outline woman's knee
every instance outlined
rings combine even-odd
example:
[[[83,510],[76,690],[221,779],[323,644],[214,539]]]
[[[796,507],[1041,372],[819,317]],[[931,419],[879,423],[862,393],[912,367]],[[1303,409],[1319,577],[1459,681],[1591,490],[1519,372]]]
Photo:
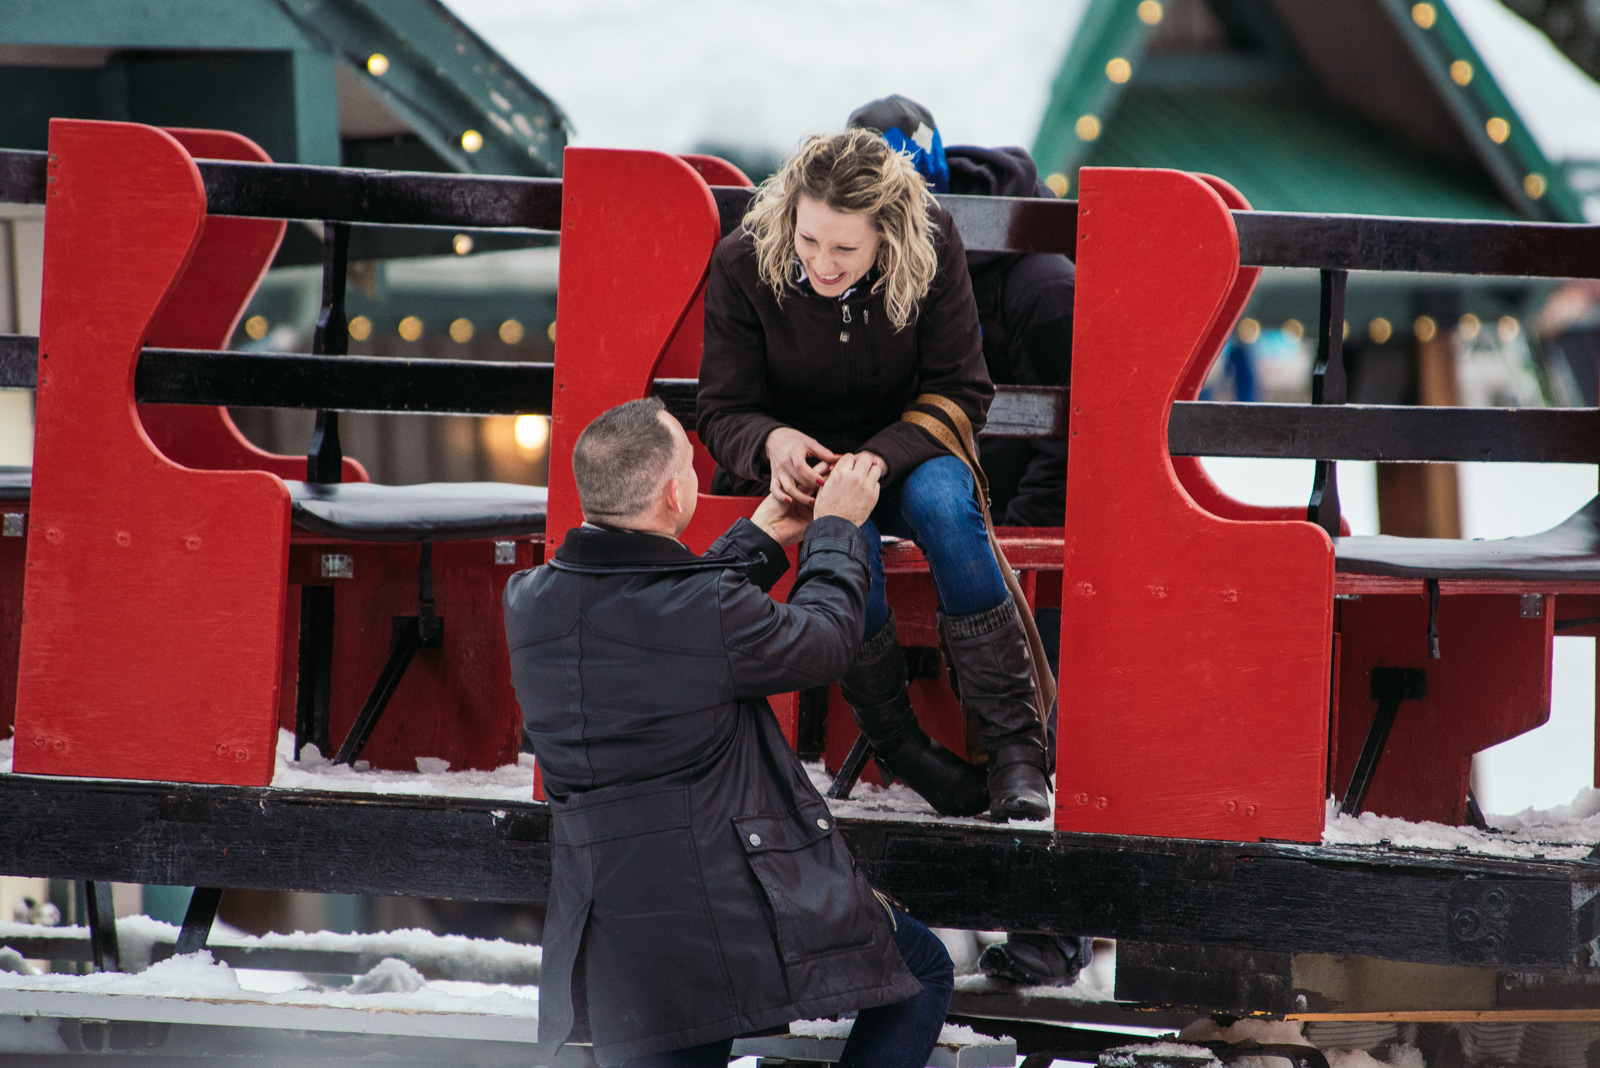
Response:
[[[952,960],[942,940],[925,925],[900,911],[896,918],[895,942],[908,968],[916,978],[927,987],[953,989],[954,970]]]
[[[899,495],[899,509],[903,518],[918,534],[931,533],[934,529],[952,525],[982,528],[982,517],[975,498],[972,474],[965,463],[953,456],[943,456],[924,462],[907,475]]]

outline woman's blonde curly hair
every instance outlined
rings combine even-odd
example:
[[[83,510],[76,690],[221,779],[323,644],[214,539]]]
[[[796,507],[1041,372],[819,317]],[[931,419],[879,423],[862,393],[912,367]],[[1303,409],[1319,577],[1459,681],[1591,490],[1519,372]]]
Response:
[[[893,151],[877,132],[859,129],[836,135],[810,137],[757,190],[741,225],[753,238],[759,276],[773,289],[780,304],[788,285],[800,279],[801,265],[795,253],[796,211],[800,196],[806,195],[840,212],[866,215],[882,239],[875,261],[879,274],[872,291],[883,290],[889,319],[897,331],[914,319],[918,303],[927,295],[939,267],[934,242],[937,227],[927,211],[933,197],[909,156]]]

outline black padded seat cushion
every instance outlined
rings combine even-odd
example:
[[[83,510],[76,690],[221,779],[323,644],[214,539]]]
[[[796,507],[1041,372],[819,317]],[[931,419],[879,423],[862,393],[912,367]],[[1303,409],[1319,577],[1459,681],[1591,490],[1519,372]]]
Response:
[[[0,466],[0,501],[28,501],[31,496],[31,466]]]
[[[1336,571],[1408,578],[1493,579],[1537,582],[1600,581],[1600,497],[1596,497],[1559,526],[1537,534],[1496,540],[1469,540],[1367,536],[1335,539]]]
[[[363,483],[317,484],[286,480],[293,502],[293,521],[298,527],[320,534],[357,540],[400,542],[524,536],[545,532],[547,488],[505,483],[436,483],[396,486]]]

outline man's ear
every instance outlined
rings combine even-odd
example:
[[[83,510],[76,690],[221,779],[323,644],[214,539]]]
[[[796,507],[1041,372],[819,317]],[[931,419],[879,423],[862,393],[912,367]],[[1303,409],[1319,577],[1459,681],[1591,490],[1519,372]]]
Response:
[[[679,478],[673,477],[668,480],[664,488],[664,499],[670,511],[676,514],[683,512],[682,495],[682,483]]]

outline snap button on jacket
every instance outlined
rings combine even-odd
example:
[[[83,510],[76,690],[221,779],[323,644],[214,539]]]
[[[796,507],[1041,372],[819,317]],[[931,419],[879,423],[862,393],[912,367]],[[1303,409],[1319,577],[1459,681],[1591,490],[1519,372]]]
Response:
[[[789,565],[781,547],[747,520],[740,520],[700,558],[673,540],[653,535],[586,527],[573,530],[548,565],[512,576],[503,597],[514,684],[552,809],[551,881],[541,982],[540,1045],[549,1054],[567,1040],[590,1038],[601,1062],[618,1061],[903,999],[921,991],[895,949],[887,917],[855,863],[766,701],[768,695],[828,684],[842,676],[860,640],[868,577],[866,542],[854,524],[832,516],[812,523],[801,549],[799,575],[786,605],[765,593]]]

